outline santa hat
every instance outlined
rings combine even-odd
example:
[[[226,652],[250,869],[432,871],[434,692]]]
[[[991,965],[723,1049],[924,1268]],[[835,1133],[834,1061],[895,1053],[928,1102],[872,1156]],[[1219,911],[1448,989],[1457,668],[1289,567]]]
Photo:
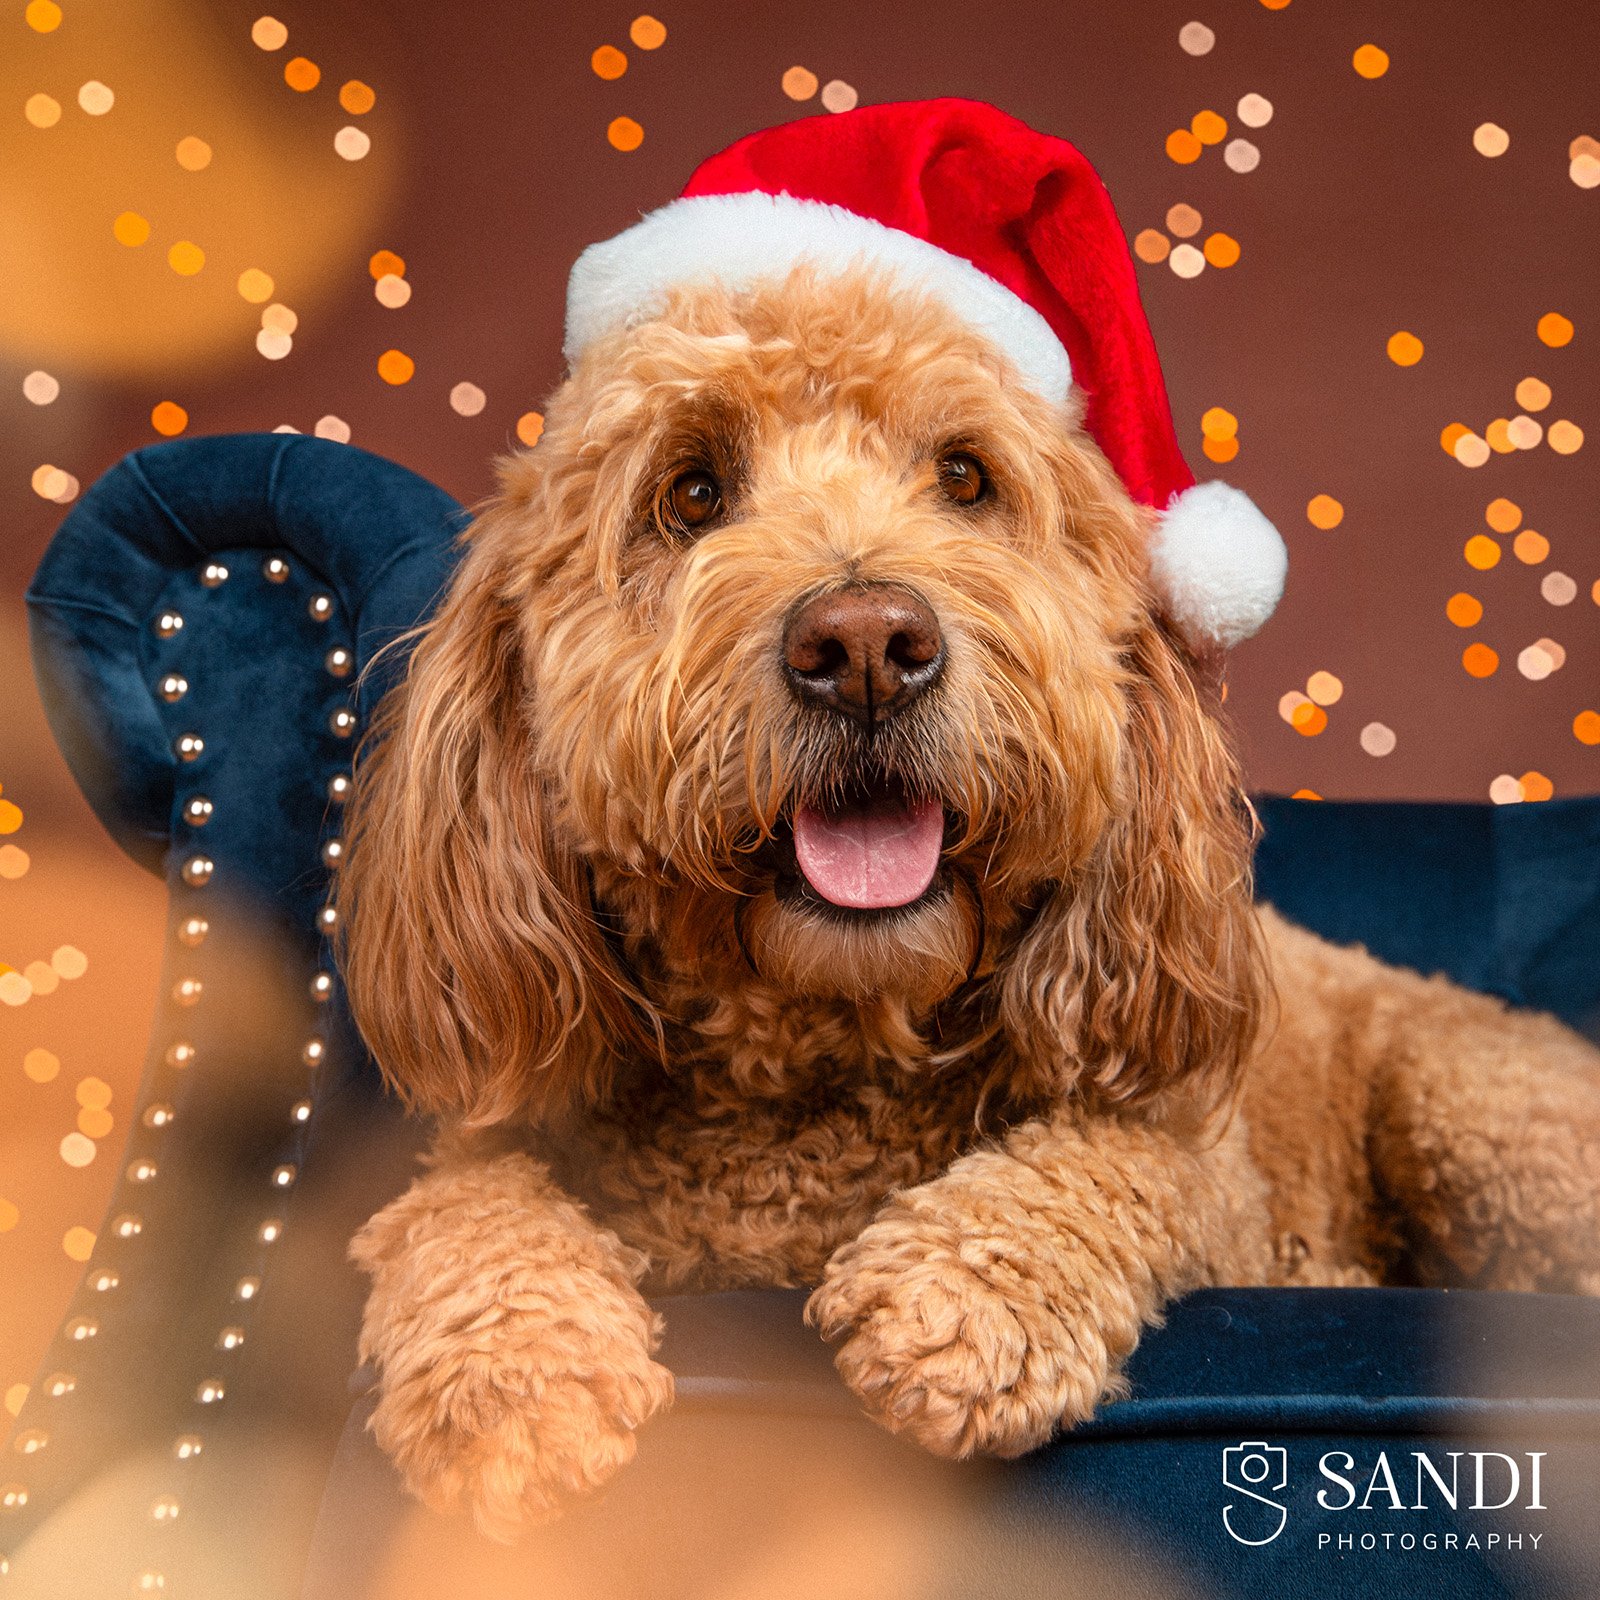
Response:
[[[711,278],[740,288],[782,277],[802,260],[827,270],[871,264],[943,302],[1008,357],[1020,380],[1052,403],[1080,395],[1085,424],[1135,500],[1161,512],[1151,554],[1151,573],[1173,619],[1196,647],[1229,646],[1257,631],[1281,596],[1287,561],[1282,539],[1245,494],[1217,482],[1197,485],[1179,449],[1155,346],[1140,303],[1134,266],[1108,193],[1086,158],[1069,142],[1039,133],[983,102],[944,99],[873,106],[835,116],[806,118],[750,135],[701,165],[678,200],[579,256],[569,281],[565,354],[572,362],[600,335],[647,315],[673,287]]]

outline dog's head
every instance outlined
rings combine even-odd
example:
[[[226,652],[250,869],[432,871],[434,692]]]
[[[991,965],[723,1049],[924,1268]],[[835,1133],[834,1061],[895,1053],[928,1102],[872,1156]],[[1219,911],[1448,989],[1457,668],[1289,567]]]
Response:
[[[889,1000],[929,1026],[965,1028],[1041,1084],[1135,1102],[1176,1081],[1229,1083],[1255,1026],[1258,974],[1248,883],[1249,841],[1235,769],[1194,663],[1158,615],[1147,580],[1150,524],[1074,418],[1015,383],[1001,356],[943,308],[864,271],[822,278],[804,268],[768,288],[680,290],[657,316],[596,343],[551,403],[541,444],[504,465],[501,493],[472,526],[461,570],[385,709],[358,782],[344,891],[350,996],[375,1056],[414,1104],[492,1120],[598,1092],[620,1056],[653,1056],[699,994],[754,982],[787,999],[852,1006]]]

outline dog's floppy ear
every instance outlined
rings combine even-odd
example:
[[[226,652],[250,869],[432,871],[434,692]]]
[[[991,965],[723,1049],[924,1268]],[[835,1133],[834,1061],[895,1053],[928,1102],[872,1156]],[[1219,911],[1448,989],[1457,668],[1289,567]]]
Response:
[[[386,1078],[410,1108],[484,1125],[520,1115],[545,1116],[602,1091],[618,1052],[648,1035],[634,994],[597,918],[585,865],[553,836],[548,776],[536,770],[517,616],[503,581],[508,509],[481,518],[453,587],[416,647],[407,676],[384,700],[357,776],[340,898],[345,974],[354,1016]]]
[[[1002,975],[1001,1020],[1023,1060],[1055,1066],[1056,1085],[1069,1075],[1104,1102],[1133,1105],[1183,1081],[1217,1104],[1230,1095],[1257,1030],[1266,992],[1265,967],[1251,901],[1251,818],[1224,732],[1204,704],[1206,681],[1179,642],[1152,616],[1137,625],[1126,652],[1128,714],[1114,818],[1084,868],[1053,889]]]

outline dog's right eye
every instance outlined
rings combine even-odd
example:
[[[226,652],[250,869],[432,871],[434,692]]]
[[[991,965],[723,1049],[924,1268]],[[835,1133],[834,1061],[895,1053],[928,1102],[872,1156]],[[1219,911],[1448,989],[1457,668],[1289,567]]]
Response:
[[[722,506],[721,488],[714,475],[702,468],[691,468],[679,472],[666,484],[657,504],[657,519],[663,531],[670,535],[681,535],[698,531],[711,521]]]

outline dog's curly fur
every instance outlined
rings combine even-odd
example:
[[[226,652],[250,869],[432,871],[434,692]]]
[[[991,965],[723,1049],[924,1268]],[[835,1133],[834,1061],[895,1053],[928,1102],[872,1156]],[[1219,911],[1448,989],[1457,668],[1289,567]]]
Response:
[[[1120,1365],[1166,1300],[1202,1284],[1449,1282],[1590,1289],[1600,1282],[1600,1057],[1557,1024],[1330,946],[1250,904],[1250,815],[1214,704],[1214,675],[1165,626],[1148,584],[1149,525],[1074,417],[1030,395],[991,348],[941,308],[865,271],[828,279],[804,270],[752,292],[697,286],[591,349],[550,405],[542,444],[504,464],[501,493],[471,527],[462,569],[383,711],[357,785],[344,887],[349,992],[367,1041],[399,1094],[442,1124],[429,1172],[364,1230],[352,1248],[373,1281],[362,1346],[382,1377],[374,1428],[416,1494],[504,1536],[606,1478],[632,1455],[635,1429],[672,1397],[647,1291],[815,1285],[809,1311],[870,1414],[943,1454],[1022,1453],[1117,1392]],[[779,667],[784,621],[810,595],[876,580],[914,591],[936,614],[949,649],[938,687],[871,731],[799,703]],[[866,773],[943,802],[949,824],[934,889],[903,911],[852,917],[794,896],[789,820]],[[658,525],[661,486],[688,463],[716,472],[725,514],[697,539]],[[972,507],[939,493],[939,460],[955,448],[981,459],[994,488]]]

